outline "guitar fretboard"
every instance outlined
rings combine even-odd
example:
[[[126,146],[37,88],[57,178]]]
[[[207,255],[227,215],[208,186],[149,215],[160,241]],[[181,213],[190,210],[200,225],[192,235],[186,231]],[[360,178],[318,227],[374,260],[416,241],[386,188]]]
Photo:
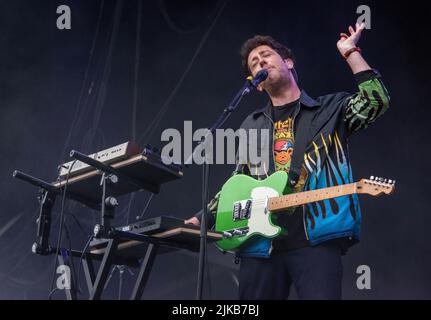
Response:
[[[270,198],[268,203],[269,211],[274,212],[284,210],[288,208],[297,206],[309,203],[338,197],[350,194],[353,194],[357,192],[357,186],[355,182],[350,184],[342,185],[315,190],[296,193],[285,195],[283,196]]]

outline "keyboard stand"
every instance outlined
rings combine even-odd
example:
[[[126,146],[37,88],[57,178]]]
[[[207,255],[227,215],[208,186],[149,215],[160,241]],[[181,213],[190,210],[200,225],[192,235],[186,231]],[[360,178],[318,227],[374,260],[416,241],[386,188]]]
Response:
[[[101,298],[112,265],[125,265],[140,268],[131,299],[140,299],[149,277],[156,255],[163,251],[183,249],[198,252],[200,247],[200,230],[186,227],[181,227],[150,235],[146,235],[118,230],[112,227],[111,222],[114,217],[114,209],[118,204],[115,197],[146,189],[154,194],[159,193],[162,184],[178,179],[183,176],[182,168],[174,164],[168,165],[164,164],[160,155],[150,149],[146,148],[140,153],[121,160],[106,164],[89,157],[77,151],[72,150],[69,156],[88,165],[87,171],[71,176],[67,179],[62,178],[50,183],[16,170],[13,176],[40,188],[38,199],[40,204],[40,209],[38,221],[37,240],[34,244],[32,250],[36,254],[48,256],[58,251],[58,259],[61,265],[72,267],[70,262],[73,257],[83,257],[82,261],[90,299],[97,300]],[[90,208],[101,211],[101,222],[94,227],[94,235],[98,242],[95,246],[90,247],[90,253],[51,247],[49,241],[52,208],[57,196],[64,196],[74,200]],[[73,281],[69,278],[71,286],[66,291],[67,299],[77,299],[76,290],[73,286]],[[216,232],[208,232],[208,242],[220,240],[222,235]],[[94,259],[102,262],[96,274],[93,263]],[[140,252],[130,253],[140,248]],[[146,250],[141,249],[147,244]],[[143,258],[143,262],[138,261]]]
[[[93,247],[90,244],[90,253],[86,254],[83,260],[83,264],[90,300],[98,300],[102,298],[102,293],[112,265],[126,265],[132,267],[139,267],[139,271],[130,299],[133,300],[140,300],[148,280],[157,254],[161,254],[175,250],[184,249],[195,252],[199,252],[199,243],[200,231],[196,229],[192,229],[184,227],[179,227],[149,236],[137,234],[129,232],[117,231],[113,238],[108,240],[103,243],[103,247],[96,243]],[[208,242],[213,242],[221,239],[222,235],[217,232],[207,231],[207,238]],[[98,260],[102,260],[96,276],[94,270],[93,260],[96,256]],[[73,295],[68,295],[68,299],[73,299]],[[138,261],[143,258],[142,263]],[[148,246],[144,248],[147,242]]]

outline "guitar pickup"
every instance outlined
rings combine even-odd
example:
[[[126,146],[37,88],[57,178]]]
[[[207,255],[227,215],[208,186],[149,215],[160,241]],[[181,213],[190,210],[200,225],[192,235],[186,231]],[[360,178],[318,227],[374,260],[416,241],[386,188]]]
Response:
[[[244,201],[234,203],[233,212],[233,221],[236,221],[250,218],[252,200],[247,200],[246,199],[245,204],[244,203]],[[244,207],[243,208],[243,203],[244,205]]]
[[[241,219],[246,219],[250,218],[251,208],[251,200],[247,200],[246,204],[244,209],[241,209],[241,214],[240,212]]]
[[[242,207],[240,202],[238,202],[234,204],[233,213],[233,220],[236,221],[241,219],[241,217]]]

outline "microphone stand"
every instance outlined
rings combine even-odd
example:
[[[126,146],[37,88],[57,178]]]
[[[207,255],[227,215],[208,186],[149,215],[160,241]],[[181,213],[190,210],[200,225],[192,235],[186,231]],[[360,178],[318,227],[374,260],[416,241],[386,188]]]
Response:
[[[196,297],[197,301],[202,299],[202,297],[206,251],[207,234],[208,194],[209,174],[210,168],[205,158],[205,148],[203,148],[201,152],[205,159],[203,164],[202,173],[202,201],[203,213],[201,217],[200,228],[200,245],[199,258],[198,277]],[[198,146],[206,142],[207,137],[215,132],[215,130],[221,127],[231,114],[235,111],[243,97],[252,91],[257,86],[257,82],[248,79],[244,85],[225,109],[211,128],[200,142],[186,161],[186,164],[190,163],[193,156],[196,151]]]

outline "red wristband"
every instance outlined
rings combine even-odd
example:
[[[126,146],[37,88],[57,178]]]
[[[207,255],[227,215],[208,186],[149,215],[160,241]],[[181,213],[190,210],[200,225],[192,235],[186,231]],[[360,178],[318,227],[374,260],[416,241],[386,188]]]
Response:
[[[347,59],[350,55],[350,54],[354,52],[359,52],[360,54],[361,50],[359,47],[354,47],[348,50],[344,53],[344,58]]]

